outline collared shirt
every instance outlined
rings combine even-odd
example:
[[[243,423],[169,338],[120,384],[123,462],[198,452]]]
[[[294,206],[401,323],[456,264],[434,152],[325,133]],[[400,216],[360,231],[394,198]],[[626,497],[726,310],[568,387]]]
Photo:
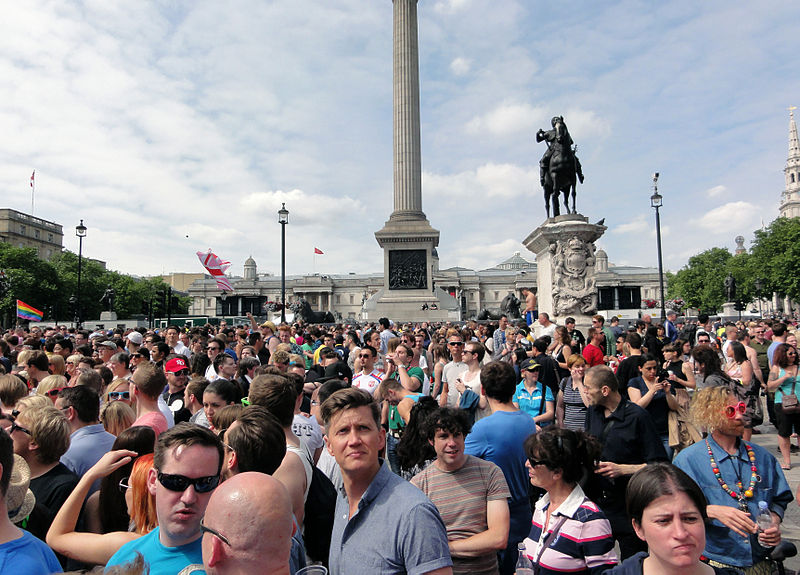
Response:
[[[92,467],[96,464],[103,455],[112,449],[116,437],[105,430],[103,424],[96,424],[83,427],[71,433],[70,438],[70,446],[66,453],[61,457],[61,462],[80,478]],[[100,479],[91,486],[90,494],[99,489]]]
[[[604,406],[596,405],[588,407],[586,432],[598,439],[602,445],[601,460],[622,464],[638,464],[669,460],[650,416],[643,408],[623,397],[616,409],[606,418]],[[594,486],[604,491],[610,505],[624,507],[625,488],[630,477],[626,476],[610,479],[594,474],[593,479]],[[595,499],[608,515],[607,506]]]
[[[512,401],[519,406],[520,410],[534,418],[547,411],[546,402],[553,402],[555,401],[551,390],[547,387],[536,384],[533,391],[528,391],[523,381],[517,385]],[[545,393],[543,398],[542,389],[544,387]]]
[[[617,563],[617,557],[614,551],[614,542],[610,524],[602,512],[585,494],[580,486],[576,485],[570,494],[559,507],[552,512],[549,525],[544,525],[550,502],[549,492],[536,502],[530,535],[525,539],[527,556],[533,561],[538,557],[545,539],[562,517],[566,518],[559,530],[557,535],[540,556],[538,573],[542,575],[553,573],[584,573],[597,572]]]
[[[757,444],[750,444],[753,450],[757,472],[761,479],[754,487],[754,496],[746,501],[751,517],[757,517],[759,501],[766,501],[770,510],[782,518],[786,508],[793,500],[793,495],[776,458],[765,449]],[[706,526],[706,542],[705,555],[715,561],[739,567],[749,566],[763,559],[767,551],[758,544],[757,535],[751,535],[746,539],[716,520],[709,520]],[[722,489],[712,470],[706,442],[700,441],[678,453],[673,463],[692,477],[702,490],[710,505],[720,505],[737,508],[738,502]],[[708,443],[723,479],[733,491],[740,492],[737,484],[739,475],[746,490],[749,486],[751,475],[751,463],[743,441],[739,441],[738,451],[731,456],[709,435]]]
[[[359,501],[356,513],[348,519],[349,505],[346,493],[341,489],[337,501],[329,558],[330,575],[373,575],[377,573],[392,573],[413,575],[426,573],[452,565],[445,526],[435,506],[421,491],[393,473],[381,461],[381,466]]]

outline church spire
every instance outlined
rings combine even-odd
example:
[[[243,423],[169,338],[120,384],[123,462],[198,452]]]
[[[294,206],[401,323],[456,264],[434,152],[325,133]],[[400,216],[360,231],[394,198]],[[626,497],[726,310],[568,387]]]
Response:
[[[785,187],[782,197],[780,209],[780,213],[781,217],[800,217],[800,144],[794,115],[795,105],[789,108],[790,115],[789,134],[789,148],[786,166],[784,170],[785,176]]]

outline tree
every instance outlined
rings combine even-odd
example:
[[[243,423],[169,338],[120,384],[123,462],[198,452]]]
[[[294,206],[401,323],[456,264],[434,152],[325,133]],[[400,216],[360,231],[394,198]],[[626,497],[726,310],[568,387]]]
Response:
[[[683,299],[689,307],[696,308],[709,313],[716,312],[725,301],[724,279],[728,272],[728,263],[733,257],[727,249],[721,248],[712,248],[689,258],[687,265],[677,272],[668,284],[668,296],[672,298],[679,297]]]
[[[0,243],[0,267],[5,273],[7,286],[0,295],[0,321],[4,325],[12,325],[16,316],[16,300],[19,299],[36,308],[45,311],[45,307],[57,300],[60,282],[56,269],[50,262],[38,258],[36,250],[32,248],[18,248],[8,244]]]
[[[753,282],[757,276],[763,283],[762,295],[776,292],[796,300],[800,299],[800,220],[793,218],[778,218],[771,223],[767,229],[755,231],[755,238],[751,251]]]

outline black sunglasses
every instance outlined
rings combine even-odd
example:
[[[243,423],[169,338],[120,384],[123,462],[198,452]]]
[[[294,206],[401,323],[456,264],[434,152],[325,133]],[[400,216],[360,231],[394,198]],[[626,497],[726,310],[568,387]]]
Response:
[[[463,346],[465,342],[453,341],[452,342],[448,342],[448,345],[455,346]]]
[[[191,478],[181,475],[166,474],[158,471],[157,477],[159,482],[168,490],[178,492],[184,492],[191,484],[197,493],[208,493],[217,487],[220,481],[219,475],[196,478]]]
[[[208,527],[204,524],[204,518],[200,523],[200,529],[202,533],[208,533],[216,537],[226,544],[231,548],[231,544],[227,538],[218,531],[212,528]]]
[[[529,462],[532,468],[540,465],[548,466],[549,462],[544,460],[541,460],[529,459]]]
[[[20,426],[15,422],[14,421],[9,429],[8,434],[10,435],[14,433],[14,431],[18,430],[30,436],[32,434],[30,430],[26,428]]]

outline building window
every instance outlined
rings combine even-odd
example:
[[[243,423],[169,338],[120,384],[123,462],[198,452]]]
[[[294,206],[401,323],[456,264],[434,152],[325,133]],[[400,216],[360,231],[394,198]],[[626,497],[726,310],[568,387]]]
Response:
[[[494,293],[494,300],[498,300],[499,298],[499,292],[497,291],[496,291],[492,293]]]
[[[469,299],[472,301],[476,300],[475,299],[475,292],[469,292]]]
[[[26,235],[26,226],[22,224],[20,224],[20,234],[22,235]]]
[[[37,239],[41,238],[40,237],[40,231],[38,230],[34,230],[34,237]]]
[[[213,299],[211,298],[207,298],[207,307],[211,307],[213,304]]]
[[[349,302],[351,305],[354,304],[354,296],[355,295],[351,294],[349,296]]]
[[[53,242],[53,235],[52,233],[48,233],[48,242]]]
[[[317,305],[317,296],[315,295],[309,295],[309,303],[312,305]]]
[[[341,296],[337,294],[335,298],[336,305],[341,303]]]

